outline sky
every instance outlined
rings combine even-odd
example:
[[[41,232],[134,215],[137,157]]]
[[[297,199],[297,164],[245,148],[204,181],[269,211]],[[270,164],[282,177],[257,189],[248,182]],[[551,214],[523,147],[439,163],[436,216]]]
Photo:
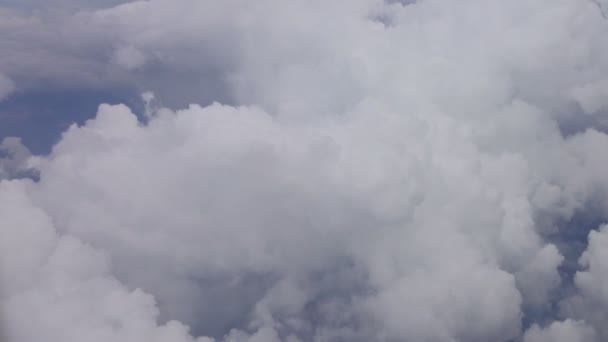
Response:
[[[345,341],[496,342],[598,342],[608,340],[608,90],[608,2],[604,0],[333,0],[225,0],[86,1],[82,0],[0,0],[0,340],[10,342],[149,342],[340,342]]]

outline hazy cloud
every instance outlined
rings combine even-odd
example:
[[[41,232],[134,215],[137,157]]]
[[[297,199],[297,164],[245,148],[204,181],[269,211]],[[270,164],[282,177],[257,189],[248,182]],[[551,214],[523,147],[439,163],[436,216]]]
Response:
[[[13,81],[11,79],[4,75],[0,73],[0,101],[4,100],[7,96],[15,90],[15,85]]]

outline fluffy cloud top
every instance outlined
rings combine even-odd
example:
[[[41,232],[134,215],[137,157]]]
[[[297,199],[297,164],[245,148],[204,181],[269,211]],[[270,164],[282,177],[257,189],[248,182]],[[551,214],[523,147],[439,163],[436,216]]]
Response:
[[[12,13],[11,32],[36,40],[45,26],[89,45],[72,47],[59,42],[53,56],[68,54],[85,64],[62,70],[54,76],[67,82],[99,82],[108,86],[125,78],[151,86],[158,98],[177,104],[196,92],[202,98],[225,97],[233,104],[187,105],[176,111],[157,104],[151,92],[145,95],[147,117],[140,119],[125,105],[101,105],[94,119],[67,129],[49,155],[32,156],[13,138],[1,146],[10,153],[0,159],[0,190],[0,305],[6,338],[10,342],[51,341],[224,341],[229,342],[318,341],[569,341],[596,342],[608,338],[606,310],[606,228],[592,232],[573,279],[562,269],[580,257],[566,251],[577,213],[592,211],[604,220],[608,213],[608,157],[597,152],[608,148],[603,124],[608,67],[608,23],[593,2],[570,1],[426,0],[414,2],[350,1],[239,1],[151,0],[130,3],[107,9],[64,13],[65,21]],[[37,59],[28,66],[12,59],[23,79],[32,79],[31,70],[46,67]],[[154,87],[160,69],[173,76]],[[23,168],[37,172],[34,180],[17,175]]]
[[[576,342],[590,342],[597,341],[597,335],[593,329],[582,322],[578,321],[567,320],[562,322],[554,322],[549,327],[542,329],[537,326],[533,326],[525,335],[524,342],[559,342],[563,341]]]

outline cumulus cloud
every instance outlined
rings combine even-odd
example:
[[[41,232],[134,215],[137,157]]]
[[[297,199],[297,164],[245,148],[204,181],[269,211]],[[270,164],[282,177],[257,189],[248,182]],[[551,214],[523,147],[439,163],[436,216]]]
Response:
[[[5,327],[6,341],[34,341],[42,339],[52,341],[164,341],[168,342],[195,341],[188,334],[188,328],[177,322],[170,322],[158,327],[155,321],[158,312],[152,297],[138,289],[130,290],[118,282],[109,272],[109,260],[103,252],[97,251],[87,244],[72,237],[59,235],[52,223],[52,218],[31,203],[25,192],[29,182],[13,182],[5,181],[0,184],[0,214],[3,219],[1,258],[2,289],[1,296],[2,322]],[[209,340],[202,338],[196,341],[203,342]]]
[[[2,315],[8,341],[32,341],[43,335],[49,341],[404,341],[596,341],[608,338],[604,270],[606,228],[591,233],[576,276],[570,280],[560,268],[580,257],[564,250],[574,217],[592,206],[603,220],[608,212],[608,157],[597,153],[608,148],[608,136],[599,125],[580,117],[602,117],[606,109],[603,96],[608,73],[608,25],[594,3],[571,0],[545,1],[334,1],[238,1],[151,0],[135,2],[105,9],[63,13],[64,22],[22,14],[4,14],[12,19],[13,32],[38,43],[44,26],[90,45],[69,48],[59,41],[53,56],[72,53],[83,64],[61,70],[56,79],[79,83],[89,79],[109,87],[120,80],[143,82],[146,117],[141,120],[125,105],[101,104],[94,118],[66,130],[49,155],[32,156],[14,139],[2,144],[12,154],[1,160],[1,169],[35,168],[36,176],[0,181],[0,256]],[[230,99],[230,104],[174,105],[207,88],[216,89],[193,99]],[[31,67],[47,69],[38,59],[20,71],[31,78]],[[153,86],[160,69],[172,76]]]
[[[592,296],[604,305],[608,304],[608,293],[605,293],[605,289],[601,288],[601,284],[605,283],[605,279],[608,275],[604,255],[606,248],[608,231],[604,225],[599,232],[591,232],[589,236],[589,244],[588,248],[582,256],[580,261],[582,265],[589,269],[577,273],[575,281],[578,286],[582,289],[583,293],[587,293],[588,295]]]
[[[8,137],[3,139],[0,145],[0,180],[11,177],[18,177],[19,174],[29,169],[28,162],[31,155],[29,150],[26,146],[22,144],[21,139],[14,137]]]
[[[543,329],[536,325],[532,327],[529,331],[527,331],[524,337],[524,342],[564,342],[568,341],[575,342],[591,342],[598,341],[597,336],[593,328],[588,326],[584,322],[567,320],[562,322],[554,322],[548,328]]]

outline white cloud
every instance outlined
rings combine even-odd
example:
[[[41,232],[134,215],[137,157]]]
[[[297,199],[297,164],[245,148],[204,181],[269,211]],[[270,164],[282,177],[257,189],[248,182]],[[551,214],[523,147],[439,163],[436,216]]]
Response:
[[[1,231],[4,311],[10,340],[29,341],[43,335],[49,340],[190,341],[200,335],[227,341],[337,341],[404,340],[427,341],[550,341],[562,335],[588,342],[595,332],[603,339],[605,318],[587,310],[589,298],[601,297],[601,233],[592,233],[586,257],[590,267],[576,276],[577,293],[571,298],[556,298],[563,282],[557,269],[565,259],[549,239],[561,233],[556,222],[566,222],[592,202],[608,213],[607,159],[596,152],[608,148],[608,135],[593,128],[564,138],[559,125],[578,114],[577,106],[597,114],[603,110],[599,88],[608,74],[607,24],[593,4],[573,0],[541,1],[421,1],[405,6],[373,0],[322,2],[152,0],[66,15],[61,22],[49,17],[5,15],[14,19],[3,28],[39,48],[46,27],[84,45],[55,41],[41,51],[42,58],[20,62],[16,53],[0,64],[20,66],[15,71],[26,79],[65,54],[79,62],[57,67],[57,79],[110,85],[132,77],[162,98],[173,98],[177,104],[210,86],[223,88],[237,105],[192,105],[180,110],[151,108],[152,92],[145,96],[148,118],[142,124],[126,105],[101,105],[96,117],[82,125],[69,127],[50,155],[25,158],[40,174],[40,181],[18,180],[0,182],[0,219],[13,224]],[[567,320],[523,331],[522,317],[549,309],[561,300]],[[160,68],[173,78],[160,79],[161,91],[149,86]]]
[[[32,183],[25,181],[3,181],[0,185],[0,216],[3,220],[0,255],[2,287],[0,294],[0,311],[7,341],[22,342],[42,339],[50,341],[161,341],[165,342],[194,341],[188,334],[187,328],[175,321],[158,327],[155,321],[158,312],[152,297],[139,290],[129,290],[111,275],[107,256],[81,241],[70,236],[63,236],[57,233],[50,217],[32,204],[25,191]]]
[[[162,109],[143,127],[125,106],[101,106],[97,118],[80,128],[71,127],[49,157],[38,161],[42,179],[30,191],[37,204],[58,221],[61,232],[92,243],[114,257],[116,275],[130,286],[137,286],[157,296],[166,317],[178,318],[200,329],[211,329],[206,317],[219,327],[254,314],[247,326],[274,327],[306,338],[322,332],[337,336],[387,336],[420,340],[457,338],[465,340],[510,338],[519,335],[521,294],[533,302],[560,284],[555,271],[561,260],[554,247],[542,244],[534,230],[527,190],[529,173],[524,160],[480,153],[457,129],[454,122],[437,117],[429,123],[364,106],[340,119],[322,120],[303,125],[289,120],[281,123],[259,109],[215,105],[205,108],[194,106],[176,113]],[[337,326],[309,322],[309,310],[330,320],[346,320]],[[278,280],[299,284],[286,297],[274,283]],[[345,277],[356,280],[349,285],[332,273],[346,261]],[[311,281],[314,274],[327,279],[327,289]],[[349,315],[370,323],[353,327]],[[225,308],[209,307],[214,301],[218,295]],[[472,327],[470,317],[483,324]],[[329,309],[335,305],[343,306],[339,311]],[[437,129],[422,128],[429,124]],[[191,305],[194,298],[200,305]]]
[[[593,328],[580,321],[567,320],[560,322],[555,322],[543,329],[536,325],[526,332],[524,338],[524,342],[593,342],[598,341],[597,336]]]
[[[608,245],[608,240],[606,237],[608,231],[605,225],[596,231],[592,231],[589,235],[588,247],[581,257],[579,261],[583,269],[577,272],[573,281],[579,290],[576,295],[566,300],[562,303],[562,309],[563,313],[586,321],[594,325],[601,337],[605,337],[608,332],[605,323],[608,318],[606,314],[608,306],[608,294],[605,289],[605,285],[608,280],[608,268],[604,259]]]
[[[587,294],[603,305],[608,306],[608,293],[602,285],[608,281],[608,265],[605,257],[608,252],[606,248],[608,243],[608,231],[606,226],[600,228],[599,232],[591,232],[589,236],[589,244],[588,248],[582,256],[580,261],[582,265],[588,268],[588,270],[577,273],[576,278],[576,284],[582,289],[583,293]]]

